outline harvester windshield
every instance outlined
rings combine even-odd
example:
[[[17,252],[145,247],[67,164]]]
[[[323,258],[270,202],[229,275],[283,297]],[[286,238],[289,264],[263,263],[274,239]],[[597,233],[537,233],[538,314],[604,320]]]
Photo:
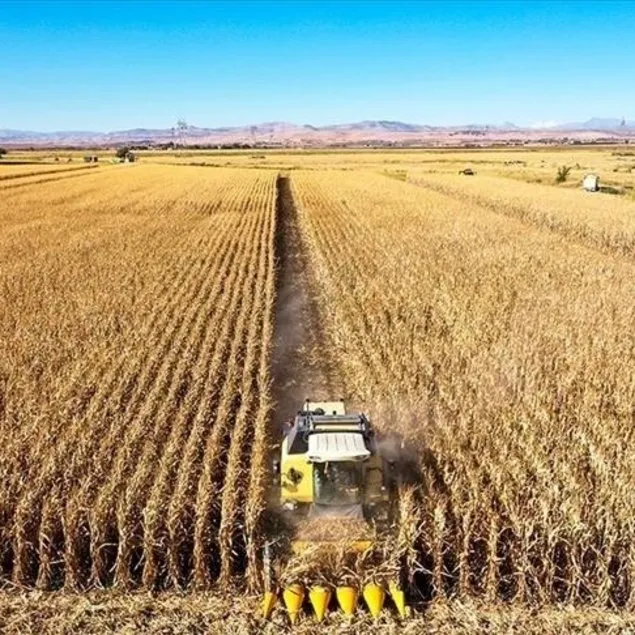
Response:
[[[333,461],[335,462],[314,463],[314,481],[315,503],[319,505],[358,505],[362,503],[363,469],[361,463],[353,461]]]

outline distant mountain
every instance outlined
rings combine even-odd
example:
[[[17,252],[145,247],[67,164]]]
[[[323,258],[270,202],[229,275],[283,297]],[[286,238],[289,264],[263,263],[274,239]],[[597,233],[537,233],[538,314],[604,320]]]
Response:
[[[347,124],[338,124],[329,126],[325,126],[317,129],[326,130],[339,130],[362,131],[378,131],[401,132],[416,132],[429,131],[434,129],[434,127],[425,125],[413,124],[396,121],[379,120],[371,121],[367,120],[362,122]]]
[[[601,130],[618,131],[621,129],[635,129],[635,122],[617,118],[599,118],[595,117],[583,122],[562,124],[554,127],[561,130],[592,130],[603,131]]]
[[[0,142],[9,143],[21,143],[26,142],[34,144],[66,143],[70,143],[74,140],[85,142],[93,141],[97,142],[106,139],[107,135],[103,133],[83,131],[71,131],[41,132],[6,129],[0,129]]]
[[[358,122],[317,126],[307,124],[301,125],[280,121],[266,122],[252,125],[210,128],[190,126],[183,130],[175,129],[138,128],[108,132],[82,131],[44,132],[0,129],[0,144],[17,146],[79,146],[83,147],[131,144],[159,145],[172,142],[181,145],[216,145],[231,144],[285,146],[321,146],[337,144],[369,144],[420,143],[443,144],[537,141],[564,138],[588,141],[613,135],[616,139],[635,136],[635,122],[612,118],[592,118],[585,122],[559,125],[537,124],[533,127],[519,127],[509,121],[499,124],[471,124],[452,126],[433,126],[389,120],[367,120]]]

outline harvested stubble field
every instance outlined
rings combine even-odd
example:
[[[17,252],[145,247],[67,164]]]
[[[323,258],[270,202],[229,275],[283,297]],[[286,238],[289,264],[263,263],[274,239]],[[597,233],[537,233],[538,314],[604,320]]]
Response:
[[[355,169],[349,158],[346,169],[331,170],[322,165],[290,172],[297,246],[308,264],[307,281],[321,331],[324,360],[350,402],[369,411],[378,429],[405,438],[416,477],[401,491],[401,520],[394,550],[405,555],[411,572],[412,598],[422,601],[406,630],[618,630],[632,625],[635,591],[633,464],[635,460],[635,203],[600,193],[590,200],[585,193],[493,177],[472,180],[413,170],[403,182],[374,169]],[[4,354],[0,360],[0,474],[0,559],[6,590],[0,597],[1,628],[12,632],[138,628],[159,632],[280,630],[286,623],[279,613],[268,627],[257,618],[257,595],[231,605],[234,594],[261,590],[259,554],[265,532],[269,451],[277,428],[272,392],[271,350],[277,327],[275,305],[281,249],[276,170],[140,165],[63,174],[27,176],[0,183],[0,337]],[[397,629],[397,622],[386,615],[377,631]],[[369,631],[367,617],[346,630]],[[333,629],[343,629],[343,619],[331,617]],[[313,628],[308,617],[299,630]]]

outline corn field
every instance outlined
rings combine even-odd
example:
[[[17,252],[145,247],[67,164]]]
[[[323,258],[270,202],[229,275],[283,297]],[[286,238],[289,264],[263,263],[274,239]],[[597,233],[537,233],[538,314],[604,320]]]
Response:
[[[490,601],[501,598],[538,602],[579,601],[632,607],[635,602],[631,469],[635,456],[632,434],[635,417],[635,272],[632,256],[633,224],[616,242],[594,249],[537,217],[530,224],[507,213],[504,192],[493,191],[492,198],[503,213],[469,201],[470,191],[457,198],[432,189],[369,174],[299,173],[293,175],[298,207],[329,337],[352,397],[369,406],[377,424],[408,439],[415,455],[422,458],[418,502],[409,515],[421,538],[413,546],[418,585],[426,597],[478,596]]]
[[[140,170],[82,176],[63,188],[58,181],[3,192],[2,231],[0,237],[2,304],[0,316],[3,356],[0,365],[0,425],[4,441],[0,462],[3,486],[0,496],[2,576],[20,586],[79,589],[96,586],[210,586],[213,578],[227,582],[236,572],[247,573],[247,557],[254,535],[263,495],[268,413],[268,361],[274,291],[275,174],[230,171],[203,172],[149,167]]]
[[[407,561],[412,592],[419,600],[516,600],[534,605],[564,603],[635,609],[635,491],[632,486],[635,461],[635,205],[605,197],[582,204],[579,192],[493,179],[473,182],[445,175],[415,175],[402,182],[370,169],[320,169],[290,173],[297,228],[323,335],[321,355],[351,403],[369,412],[377,429],[404,439],[404,460],[415,466],[414,475],[401,491],[400,520],[393,550]],[[91,592],[105,587],[227,592],[235,588],[262,589],[261,552],[266,535],[270,456],[277,428],[271,390],[271,358],[278,273],[277,170],[148,165],[0,175],[0,433],[0,577],[9,586]]]

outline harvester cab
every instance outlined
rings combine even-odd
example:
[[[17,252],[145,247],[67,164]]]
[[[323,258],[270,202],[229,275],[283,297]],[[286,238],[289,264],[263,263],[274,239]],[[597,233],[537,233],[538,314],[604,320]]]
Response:
[[[315,517],[344,516],[365,519],[368,523],[388,521],[391,493],[392,469],[379,453],[374,433],[369,420],[363,413],[347,413],[343,402],[312,402],[307,400],[289,428],[281,445],[280,462],[274,466],[280,477],[280,503],[283,509],[299,516]]]
[[[288,422],[278,455],[274,460],[275,482],[279,489],[279,510],[293,528],[289,547],[291,554],[307,557],[316,547],[343,548],[348,552],[361,554],[368,553],[376,547],[375,538],[390,527],[393,505],[397,489],[395,464],[383,457],[369,418],[364,413],[347,413],[344,401],[315,402],[307,399],[292,421]],[[385,586],[368,583],[363,589],[336,586],[335,595],[344,613],[353,614],[360,590],[373,615],[380,613],[386,591],[390,594],[400,615],[405,615],[405,596],[398,581]],[[265,578],[266,584],[263,612],[266,618],[270,615],[277,600],[276,585],[272,576],[273,543],[267,543],[265,550]],[[284,589],[282,596],[292,623],[296,620],[305,598],[304,585],[296,583]],[[308,598],[319,621],[324,615],[332,593],[325,586],[309,586]],[[344,523],[355,528],[353,535],[347,534],[342,541]],[[317,534],[313,530],[316,525],[320,528]]]

